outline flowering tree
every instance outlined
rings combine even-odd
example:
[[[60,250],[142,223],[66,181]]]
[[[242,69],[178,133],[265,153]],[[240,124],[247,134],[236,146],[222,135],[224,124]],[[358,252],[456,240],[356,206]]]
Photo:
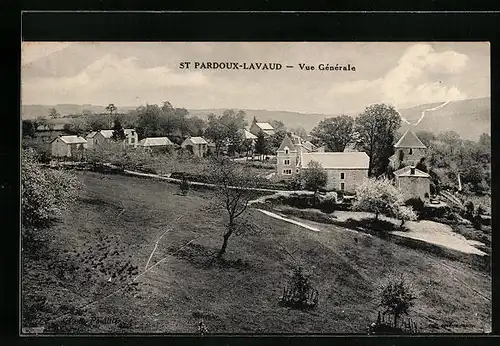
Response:
[[[307,166],[307,169],[303,170],[304,185],[307,190],[316,191],[320,188],[325,187],[327,183],[327,174],[326,170],[322,167],[320,163],[315,161],[310,161]]]

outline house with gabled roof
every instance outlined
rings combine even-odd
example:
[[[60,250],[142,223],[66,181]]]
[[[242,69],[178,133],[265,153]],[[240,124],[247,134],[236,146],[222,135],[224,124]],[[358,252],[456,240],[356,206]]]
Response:
[[[142,148],[148,151],[154,152],[165,151],[169,150],[169,148],[173,148],[173,143],[166,137],[149,137],[141,139],[138,143],[137,146]]]
[[[311,143],[303,140],[298,136],[292,136],[286,135],[277,151],[277,165],[276,178],[280,180],[289,180],[293,178],[303,171],[308,169],[308,164],[312,161],[320,163],[327,173],[327,182],[326,189],[353,192],[356,188],[368,175],[369,158],[367,154],[363,152],[320,152],[318,148]]]
[[[104,143],[108,140],[111,140],[113,135],[114,130],[100,130],[98,131],[93,131],[86,136],[88,143],[87,145],[88,149],[92,149],[99,145]],[[125,143],[132,146],[136,147],[138,143],[138,135],[135,129],[124,129],[125,137],[126,135]]]
[[[430,175],[427,173],[420,170],[413,166],[407,166],[394,172],[394,176],[395,186],[400,190],[403,195],[405,199],[415,198],[419,198],[423,201],[429,201],[430,197]]]
[[[83,157],[87,142],[84,138],[76,135],[71,135],[65,136],[61,135],[53,139],[51,143],[51,152],[52,156],[57,157],[66,157],[80,159]]]
[[[427,147],[425,146],[411,129],[408,129],[398,141],[394,145],[395,152],[393,156],[390,157],[390,161],[393,168],[396,169],[400,169],[402,164],[404,164],[416,166],[426,155],[426,151]]]
[[[275,134],[275,130],[273,126],[270,123],[266,122],[258,122],[256,118],[254,117],[253,121],[248,131],[253,134],[253,135],[258,136],[260,132],[263,132],[265,137],[267,137]]]
[[[192,149],[192,152],[194,156],[199,157],[204,157],[206,154],[208,150],[208,143],[204,138],[200,137],[189,137],[185,139],[181,145],[182,148],[188,148]]]

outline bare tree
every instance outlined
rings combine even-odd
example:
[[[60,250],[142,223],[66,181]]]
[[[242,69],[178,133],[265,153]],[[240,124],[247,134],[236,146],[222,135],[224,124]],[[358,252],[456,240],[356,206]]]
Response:
[[[245,167],[226,158],[217,158],[212,161],[208,168],[212,183],[216,185],[216,197],[214,206],[224,210],[228,218],[227,228],[223,236],[223,242],[218,254],[218,258],[222,258],[225,254],[229,239],[233,233],[251,229],[252,227],[243,216],[247,210],[249,201],[252,197],[248,188],[255,186],[255,178]]]

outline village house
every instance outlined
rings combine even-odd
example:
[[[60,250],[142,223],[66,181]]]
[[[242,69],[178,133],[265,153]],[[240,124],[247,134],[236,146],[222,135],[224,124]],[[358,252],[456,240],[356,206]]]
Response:
[[[104,143],[112,138],[114,130],[101,130],[97,131],[94,131],[87,135],[86,138],[88,142],[87,147],[89,149],[93,149],[99,145]],[[129,145],[137,147],[138,141],[138,135],[135,129],[123,129],[126,137],[125,142]]]
[[[83,157],[87,142],[84,138],[74,135],[66,136],[62,136],[62,135],[55,138],[51,143],[51,152],[53,157],[66,157],[78,159],[84,158]]]
[[[405,200],[413,198],[419,198],[423,201],[429,201],[430,197],[430,175],[418,169],[413,166],[407,166],[394,172],[395,182],[396,187],[400,189],[405,199]]]
[[[204,157],[206,154],[208,150],[208,143],[204,138],[200,137],[189,137],[185,139],[181,145],[182,148],[191,148],[194,156],[199,157]]]
[[[147,137],[149,138],[144,138],[138,142],[137,146],[141,147],[146,150],[152,152],[157,152],[166,151],[170,149],[173,149],[173,143],[166,137]]]
[[[308,169],[308,164],[312,161],[316,161],[326,170],[328,178],[327,179],[326,189],[353,192],[356,188],[368,175],[369,156],[363,152],[320,152],[317,147],[308,141],[304,141],[298,136],[290,136],[286,135],[277,151],[277,165],[276,178],[280,180],[290,180],[302,171]]]
[[[412,132],[409,128],[398,141],[394,146],[395,150],[395,154],[390,158],[391,166],[396,170],[402,168],[401,165],[417,165],[421,159],[425,158],[426,152],[427,147],[423,144],[413,131]]]
[[[265,137],[267,137],[275,134],[275,130],[272,125],[267,122],[257,122],[257,118],[254,118],[249,130],[250,133],[256,136],[258,136],[260,132],[263,132]]]

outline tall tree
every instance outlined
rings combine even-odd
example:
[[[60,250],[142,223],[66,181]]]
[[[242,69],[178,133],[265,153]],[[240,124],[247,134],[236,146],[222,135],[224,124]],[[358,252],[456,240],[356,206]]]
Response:
[[[212,161],[209,167],[208,172],[212,182],[216,185],[216,198],[214,201],[214,206],[220,208],[225,211],[228,221],[223,237],[223,242],[218,254],[219,259],[223,257],[226,251],[228,245],[228,241],[232,234],[246,230],[251,227],[242,217],[247,210],[249,201],[252,197],[244,188],[255,186],[255,176],[252,175],[251,171],[236,163],[226,158],[220,158]]]
[[[218,117],[214,114],[208,114],[208,123],[207,127],[205,131],[205,136],[212,141],[215,145],[215,155],[218,156],[220,154],[226,138],[226,131],[224,125],[220,122]]]
[[[52,119],[56,119],[60,117],[60,113],[54,108],[51,108],[49,111],[49,117]]]
[[[113,116],[111,115],[116,114],[117,108],[113,103],[111,103],[105,108],[108,113],[109,111],[110,116]]]
[[[115,119],[114,122],[112,138],[116,141],[122,141],[126,139],[126,136],[123,128],[119,119]]]
[[[36,122],[29,120],[22,120],[22,137],[29,137],[34,138],[36,135]]]
[[[352,117],[345,115],[329,118],[323,120],[311,131],[311,135],[313,138],[313,142],[318,145],[324,145],[328,151],[339,152],[343,152],[348,144],[353,141],[354,120]]]
[[[137,123],[136,127],[138,135],[143,138],[146,137],[154,137],[162,135],[161,123],[162,111],[158,105],[148,105],[138,107],[137,112]]]
[[[375,104],[365,108],[365,110],[356,120],[356,124],[355,128],[359,135],[361,149],[367,153],[369,157],[369,176],[376,176],[384,173],[389,162],[389,158],[394,152],[393,146],[396,132],[400,125],[401,120],[399,115],[395,108],[391,106],[383,104]]]
[[[268,144],[264,134],[262,131],[260,131],[257,136],[257,138],[255,144],[255,153],[259,155],[262,159],[262,156],[267,154],[268,152]]]

